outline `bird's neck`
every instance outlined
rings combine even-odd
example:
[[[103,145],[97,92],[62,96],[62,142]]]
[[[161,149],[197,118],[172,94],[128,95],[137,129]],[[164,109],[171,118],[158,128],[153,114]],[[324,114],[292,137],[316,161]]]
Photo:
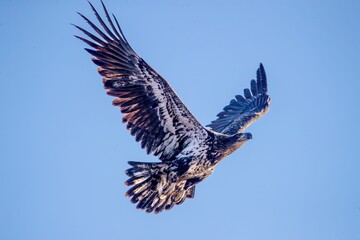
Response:
[[[242,146],[244,143],[244,141],[238,141],[238,137],[231,135],[233,136],[220,135],[222,136],[216,136],[214,139],[212,151],[217,154],[216,155],[215,160],[216,163],[220,161],[224,158],[232,153]]]

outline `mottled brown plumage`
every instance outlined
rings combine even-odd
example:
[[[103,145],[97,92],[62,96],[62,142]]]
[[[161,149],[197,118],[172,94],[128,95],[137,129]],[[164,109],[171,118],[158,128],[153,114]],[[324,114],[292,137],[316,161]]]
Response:
[[[99,66],[98,70],[103,79],[104,86],[108,95],[114,96],[113,105],[118,106],[123,114],[123,121],[130,132],[146,151],[158,157],[162,161],[153,163],[139,162],[128,162],[132,167],[125,171],[129,178],[124,184],[132,187],[125,193],[133,203],[137,203],[137,208],[156,213],[170,209],[175,205],[183,203],[186,198],[193,198],[195,194],[195,186],[211,174],[217,164],[224,158],[240,147],[248,140],[252,138],[251,133],[243,133],[244,129],[268,111],[270,98],[267,94],[267,82],[264,69],[261,63],[257,73],[257,79],[251,81],[251,89],[244,89],[244,96],[238,95],[218,114],[218,118],[209,125],[210,129],[203,127],[190,112],[173,90],[167,81],[163,78],[142,59],[136,53],[131,47],[125,37],[114,15],[112,20],[102,2],[108,26],[103,20],[91,3],[89,3],[102,29],[99,28],[83,15],[79,13],[96,33],[95,35],[80,27],[74,25],[87,36],[90,40],[79,36],[75,36],[87,44],[92,48],[84,48],[93,56],[92,61]]]

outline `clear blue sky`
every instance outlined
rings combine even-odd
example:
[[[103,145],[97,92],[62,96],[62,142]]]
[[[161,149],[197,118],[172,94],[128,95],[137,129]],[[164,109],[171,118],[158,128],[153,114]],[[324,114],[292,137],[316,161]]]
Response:
[[[126,130],[121,121],[119,110],[111,105],[112,98],[105,95],[100,77],[88,54],[83,50],[84,44],[71,36],[79,33],[70,23],[86,26],[76,11],[95,19],[86,1],[50,1],[0,0],[0,78],[1,82],[0,187],[0,239],[8,240],[137,239],[203,239],[350,240],[360,239],[360,163],[359,159],[360,137],[359,77],[360,63],[360,1],[333,0],[327,1],[192,1],[107,0],[106,5],[118,18],[125,34],[135,50],[170,82],[180,96],[201,123],[208,124],[234,95],[241,93],[254,75],[260,61],[267,70],[269,89],[272,100],[270,112],[248,129],[253,135],[253,140],[223,161],[209,178],[197,187],[196,198],[159,215],[150,215],[136,209],[124,195],[127,188],[123,185],[128,161],[154,161],[155,157],[147,156]],[[100,8],[100,2],[93,0],[94,5]]]

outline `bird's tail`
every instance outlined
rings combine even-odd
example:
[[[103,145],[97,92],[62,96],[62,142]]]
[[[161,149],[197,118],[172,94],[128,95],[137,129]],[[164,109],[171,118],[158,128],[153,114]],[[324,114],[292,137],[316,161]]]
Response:
[[[169,210],[176,204],[180,204],[188,197],[194,197],[194,189],[185,190],[184,188],[185,182],[174,181],[174,174],[177,170],[170,169],[169,164],[165,163],[154,163],[136,162],[130,161],[129,163],[132,167],[125,172],[130,178],[124,184],[128,186],[133,186],[126,192],[126,196],[131,197],[131,203],[137,203],[137,208],[145,210],[148,213],[153,212],[158,213],[164,210]]]

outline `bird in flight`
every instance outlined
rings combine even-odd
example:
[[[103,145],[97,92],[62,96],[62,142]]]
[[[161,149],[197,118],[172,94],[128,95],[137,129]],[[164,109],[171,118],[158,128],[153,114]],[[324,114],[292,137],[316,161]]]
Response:
[[[90,26],[95,33],[91,33],[83,28],[73,25],[88,37],[75,36],[91,47],[84,49],[93,56],[92,61],[99,66],[98,71],[103,78],[103,83],[107,94],[115,97],[113,105],[119,107],[123,115],[123,121],[130,132],[146,151],[158,157],[161,162],[139,162],[129,161],[130,168],[126,170],[126,175],[130,178],[124,183],[130,187],[125,196],[131,197],[131,202],[137,204],[137,208],[144,210],[148,213],[158,213],[171,208],[182,203],[188,198],[194,198],[196,185],[209,176],[220,161],[239,148],[252,137],[251,133],[243,132],[248,126],[262,116],[269,110],[270,98],[268,94],[266,74],[262,64],[258,67],[256,79],[250,81],[250,89],[244,88],[244,95],[238,95],[217,115],[217,119],[205,127],[200,124],[180,99],[166,80],[162,77],[133,50],[125,37],[115,16],[110,16],[103,2],[101,1],[107,23],[103,19],[91,3],[89,2],[100,26],[100,28],[79,12],[79,14]]]

